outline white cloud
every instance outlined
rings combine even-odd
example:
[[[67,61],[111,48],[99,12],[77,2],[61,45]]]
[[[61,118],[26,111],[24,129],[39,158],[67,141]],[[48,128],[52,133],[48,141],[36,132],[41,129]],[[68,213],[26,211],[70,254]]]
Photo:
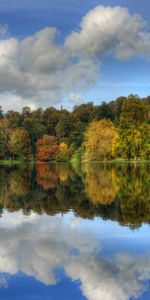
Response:
[[[122,59],[127,59],[136,54],[145,55],[150,55],[150,33],[146,31],[146,25],[144,21],[140,16],[131,14],[129,13],[128,9],[119,7],[110,7],[98,6],[89,12],[83,19],[80,26],[80,30],[77,32],[73,32],[68,36],[66,40],[66,44],[70,49],[71,53],[78,55],[94,58],[106,53],[113,53],[117,58]]]
[[[18,105],[17,109],[24,105],[36,106],[41,105],[54,105],[61,102],[62,98],[69,93],[85,87],[93,82],[95,75],[97,66],[86,60],[79,60],[73,62],[69,55],[69,51],[63,46],[58,45],[55,40],[58,33],[56,29],[52,28],[46,28],[32,36],[24,39],[20,41],[14,38],[0,40],[0,102],[10,109],[14,105],[16,108],[16,99],[18,99]]]
[[[150,276],[150,258],[146,257],[139,259],[128,254],[122,253],[113,258],[107,258],[97,257],[94,255],[80,256],[72,258],[71,262],[67,267],[67,274],[74,280],[81,280],[81,288],[82,292],[88,300],[99,300],[103,299],[112,300],[128,300],[132,297],[137,299],[146,290],[146,286],[144,281],[149,280]]]
[[[73,280],[79,280],[81,284],[81,290],[88,300],[99,300],[103,299],[112,300],[128,300],[132,297],[138,298],[146,289],[145,282],[150,279],[150,257],[138,257],[125,253],[105,256],[101,256],[99,242],[96,236],[91,232],[89,232],[88,227],[84,227],[84,223],[80,218],[76,218],[77,226],[72,226],[72,217],[66,222],[59,216],[52,217],[44,215],[40,216],[35,214],[27,218],[20,213],[17,213],[19,217],[19,222],[15,221],[17,217],[15,213],[10,215],[10,213],[5,212],[2,218],[2,226],[0,229],[0,272],[14,275],[19,272],[23,272],[28,276],[32,276],[46,285],[57,284],[59,278],[55,276],[55,271],[58,266],[62,266],[66,274]],[[0,284],[7,286],[6,278],[2,277]]]
[[[83,19],[79,31],[70,33],[62,44],[58,42],[60,34],[57,29],[48,27],[36,33],[21,40],[11,37],[7,38],[7,26],[0,26],[0,91],[1,99],[9,95],[7,106],[10,110],[13,104],[17,109],[14,97],[18,97],[18,101],[24,105],[40,106],[55,105],[61,103],[62,99],[86,90],[98,79],[103,54],[115,55],[117,59],[128,59],[135,54],[150,56],[150,34],[146,29],[146,25],[143,19],[136,15],[130,14],[127,8],[115,7],[109,7],[99,6],[91,10]],[[77,96],[77,103],[80,101]]]

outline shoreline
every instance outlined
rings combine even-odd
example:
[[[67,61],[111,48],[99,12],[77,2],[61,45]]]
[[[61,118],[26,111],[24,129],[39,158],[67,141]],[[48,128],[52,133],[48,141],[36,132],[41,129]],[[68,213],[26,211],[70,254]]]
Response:
[[[130,160],[120,159],[116,159],[114,160],[110,160],[88,161],[82,160],[58,161],[50,161],[46,162],[42,161],[28,161],[10,160],[0,160],[0,165],[14,165],[31,164],[50,164],[57,163],[62,164],[60,163],[78,164],[87,164],[85,163],[92,164],[118,164],[116,163],[123,164],[137,164],[150,163],[150,160],[141,160],[143,159],[135,160]]]

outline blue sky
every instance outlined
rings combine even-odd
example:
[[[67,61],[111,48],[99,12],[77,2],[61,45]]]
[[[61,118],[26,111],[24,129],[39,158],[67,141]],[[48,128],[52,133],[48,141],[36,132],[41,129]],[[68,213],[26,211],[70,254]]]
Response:
[[[81,20],[90,10],[99,5],[110,6],[116,6],[127,7],[132,13],[136,13],[140,15],[148,22],[150,27],[150,0],[138,0],[134,1],[130,0],[89,0],[83,0],[79,1],[71,0],[45,0],[41,1],[35,0],[0,0],[0,17],[1,23],[6,23],[9,27],[12,34],[18,37],[22,37],[26,35],[31,34],[47,26],[52,26],[56,27],[61,31],[64,36],[70,32],[78,27]]]
[[[0,103],[5,109],[15,109],[20,110],[22,106],[29,105],[34,108],[40,106],[45,107],[51,105],[59,106],[62,104],[67,107],[71,107],[82,102],[92,101],[99,103],[102,101],[109,101],[121,95],[138,94],[143,97],[150,94],[150,51],[148,50],[150,43],[150,0],[115,0],[111,1],[107,0],[83,0],[79,1],[71,0],[45,0],[41,1],[35,0],[0,0],[0,21],[1,27],[8,25],[8,31],[5,36],[1,36],[2,49],[4,49],[0,55],[0,63],[3,71],[0,75]],[[112,53],[108,53],[111,47],[104,47],[103,51],[99,53],[96,51],[91,58],[91,52],[85,51],[85,58],[84,55],[84,48],[77,49],[75,54],[72,44],[72,32],[82,33],[76,42],[79,44],[87,29],[86,25],[82,31],[80,25],[83,19],[92,11],[101,4],[107,10],[108,6],[115,7],[128,8],[127,22],[131,20],[131,26],[127,35],[132,31],[135,23],[133,19],[136,13],[140,18],[145,27],[144,32],[146,31],[145,46],[142,50],[139,44],[135,50],[132,44],[132,54],[125,59],[116,58],[116,50],[111,49]],[[24,67],[17,57],[24,56],[24,64],[31,59],[30,67],[34,56],[35,61],[32,70],[37,63],[36,58],[39,59],[39,52],[29,53],[29,49],[32,45],[28,46],[28,51],[24,52],[24,46],[16,45],[19,41],[23,41],[29,36],[34,36],[38,31],[48,28],[56,28],[58,32],[55,45],[64,45],[67,38],[71,36],[71,44],[69,40],[69,52],[71,48],[71,55],[67,58],[60,62],[61,76],[56,78],[56,70],[55,71],[55,76],[52,75],[52,67],[50,67],[50,74],[51,78],[49,82],[49,70],[42,67],[42,73],[34,78],[35,72],[39,72],[36,65],[34,72]],[[68,69],[68,59],[70,67],[72,59],[82,62],[82,75],[77,72],[77,76],[72,76],[73,70]],[[98,10],[91,15],[90,22],[94,22],[94,18],[97,12],[98,19],[102,17],[102,11],[98,15]],[[42,49],[42,55],[46,57],[49,50],[48,46]],[[94,70],[95,66],[91,64],[91,60],[95,62],[96,58],[96,64],[100,63],[98,70]],[[124,36],[123,26],[119,29],[122,30],[121,45],[124,44],[123,34]],[[12,36],[16,41],[12,41],[3,46],[4,41],[11,40]],[[119,18],[120,13],[116,11],[114,22]],[[64,82],[64,87],[56,84],[61,81],[61,77]],[[3,62],[4,55],[8,48],[8,53],[6,56],[7,61]],[[90,60],[90,71],[88,75],[86,71],[88,67],[89,60]],[[111,23],[107,30],[107,35],[111,30]],[[115,45],[116,49],[120,44],[120,40]],[[77,66],[74,71],[74,75],[78,67],[81,69],[81,66]],[[13,69],[16,62],[17,69]],[[57,74],[59,71],[59,66],[57,66]],[[59,57],[65,54],[63,53],[58,55]],[[48,64],[49,56],[45,65]],[[37,86],[40,81],[41,87]],[[22,75],[22,81],[20,81],[21,73]],[[99,38],[98,31],[96,37]],[[45,39],[49,37],[49,32]],[[84,85],[81,83],[85,79]],[[116,35],[119,32],[117,28]],[[102,38],[106,32],[103,32]],[[112,45],[115,42],[111,40]],[[135,42],[137,42],[137,34]],[[26,77],[23,76],[26,72]],[[90,46],[90,40],[88,45]],[[64,60],[66,65],[64,66]]]

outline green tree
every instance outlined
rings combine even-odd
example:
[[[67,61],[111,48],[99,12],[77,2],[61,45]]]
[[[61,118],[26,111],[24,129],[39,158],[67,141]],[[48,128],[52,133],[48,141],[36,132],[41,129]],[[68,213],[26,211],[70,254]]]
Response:
[[[64,142],[68,144],[69,142],[69,136],[73,129],[74,121],[73,117],[71,116],[67,113],[68,114],[62,114],[57,124],[56,129],[56,135],[58,139],[60,142]]]
[[[148,158],[149,156],[149,136],[148,132],[150,131],[149,126],[146,122],[147,111],[145,106],[143,102],[140,100],[138,96],[130,95],[127,99],[123,101],[122,108],[122,112],[120,118],[120,123],[119,134],[116,139],[115,142],[115,150],[116,156],[125,157],[123,158],[132,159],[137,159],[140,157],[144,158]]]
[[[60,116],[62,112],[52,107],[48,108],[43,112],[42,118],[42,122],[45,127],[46,125],[47,131],[47,133],[52,136],[56,135],[56,127],[59,120]]]
[[[103,101],[101,105],[99,107],[97,113],[97,120],[105,119],[109,119],[112,120],[113,118],[113,113],[110,107],[107,103]]]
[[[1,106],[0,107],[0,119],[4,118],[3,117],[3,110]]]
[[[123,101],[121,112],[120,121],[120,127],[123,129],[136,128],[137,130],[139,126],[146,121],[146,108],[144,104],[139,98],[138,96],[134,95],[130,95],[127,99]]]
[[[3,159],[8,159],[9,157],[9,151],[8,147],[10,132],[9,123],[7,118],[5,117],[0,120],[0,158]]]
[[[8,120],[10,129],[14,129],[22,126],[22,119],[23,121],[22,115],[18,112],[14,111],[10,110],[12,111],[8,111],[5,115],[5,116],[7,119]]]

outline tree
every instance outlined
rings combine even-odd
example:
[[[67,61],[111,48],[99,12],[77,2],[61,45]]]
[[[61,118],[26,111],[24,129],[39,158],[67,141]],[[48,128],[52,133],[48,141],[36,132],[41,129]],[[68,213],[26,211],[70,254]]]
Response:
[[[3,110],[1,106],[0,107],[0,119],[4,118],[3,117]]]
[[[9,122],[9,127],[12,129],[17,128],[22,126],[22,119],[23,119],[21,114],[19,112],[13,111],[8,111],[5,115],[5,116]]]
[[[139,155],[139,153],[141,149],[142,140],[140,132],[136,129],[134,128],[130,128],[130,129],[122,131],[120,131],[120,135],[118,134],[115,139],[113,145],[113,153],[116,158],[120,157],[125,158],[129,160],[132,159],[136,159]]]
[[[55,137],[54,136],[44,135],[43,137],[37,140],[36,145],[37,152],[36,153],[36,159],[39,161],[50,161],[55,160],[57,154],[59,150],[59,146],[58,145]]]
[[[85,137],[84,146],[85,150],[84,159],[91,160],[97,160],[110,159],[112,156],[112,151],[113,141],[117,133],[117,131],[114,126],[112,122],[109,120],[104,119],[99,121],[94,121],[91,123],[89,125],[86,132],[85,133]]]
[[[113,150],[115,158],[119,157],[121,157],[131,160],[129,159],[133,159],[135,160],[139,158],[148,159],[150,159],[150,124],[144,123],[138,127],[138,129],[132,127],[127,130],[120,130],[120,134],[117,135],[114,141],[114,146]]]
[[[116,157],[120,156],[129,159],[133,159],[135,160],[140,157],[144,158],[148,158],[150,156],[149,151],[150,146],[149,136],[148,132],[150,132],[150,129],[148,124],[146,124],[147,118],[147,110],[144,104],[139,98],[138,96],[131,95],[124,101],[123,101],[121,114],[120,119],[119,134],[116,139],[114,145],[114,152],[116,153]]]
[[[27,161],[30,160],[31,156],[31,142],[29,136],[29,134],[27,130],[21,129],[18,128],[13,131],[10,137],[9,148],[11,153],[13,157],[13,158],[18,159],[23,161]]]
[[[114,102],[114,107],[115,105],[114,110],[114,122],[119,126],[121,111],[122,113],[122,107],[123,103],[128,99],[125,97],[121,96],[117,98]]]
[[[150,124],[143,123],[140,127],[139,129],[141,134],[141,138],[142,142],[141,143],[140,156],[143,158],[145,158],[149,160],[150,158]]]
[[[3,159],[7,159],[9,155],[9,151],[8,147],[10,131],[8,119],[5,117],[0,120],[0,158]]]
[[[138,96],[134,95],[130,95],[125,101],[123,101],[121,112],[120,121],[120,127],[123,129],[128,129],[132,127],[132,128],[138,128],[138,126],[145,122],[146,118],[146,108],[143,102],[141,101],[140,100]]]
[[[48,108],[43,112],[42,121],[44,125],[45,126],[46,126],[48,134],[54,136],[52,135],[56,135],[56,127],[59,120],[60,114],[61,116],[61,111],[58,110],[52,107]]]
[[[44,135],[48,134],[47,133],[46,125],[45,127],[44,125],[37,121],[37,122],[33,124],[32,130],[31,132],[32,140],[35,141],[36,141]]]
[[[113,118],[113,114],[111,109],[107,103],[106,102],[102,102],[102,104],[98,107],[97,116],[97,120],[100,120],[105,118],[108,119],[112,120]]]
[[[58,161],[63,162],[67,161],[66,162],[70,160],[72,155],[73,155],[74,151],[68,148],[68,145],[64,143],[61,143],[59,146],[59,150],[57,154],[56,159]]]
[[[90,103],[82,104],[79,106],[75,106],[73,112],[73,114],[76,119],[77,120],[85,124],[87,124],[92,121],[95,116],[96,109],[93,103],[92,102],[88,102]]]
[[[68,114],[62,114],[57,124],[56,129],[56,135],[59,141],[62,142],[69,142],[69,136],[71,132],[73,129],[73,125],[74,121],[73,117],[72,117]]]
[[[31,108],[27,106],[25,107],[23,107],[22,111],[22,115],[25,116],[30,116],[31,114]]]

